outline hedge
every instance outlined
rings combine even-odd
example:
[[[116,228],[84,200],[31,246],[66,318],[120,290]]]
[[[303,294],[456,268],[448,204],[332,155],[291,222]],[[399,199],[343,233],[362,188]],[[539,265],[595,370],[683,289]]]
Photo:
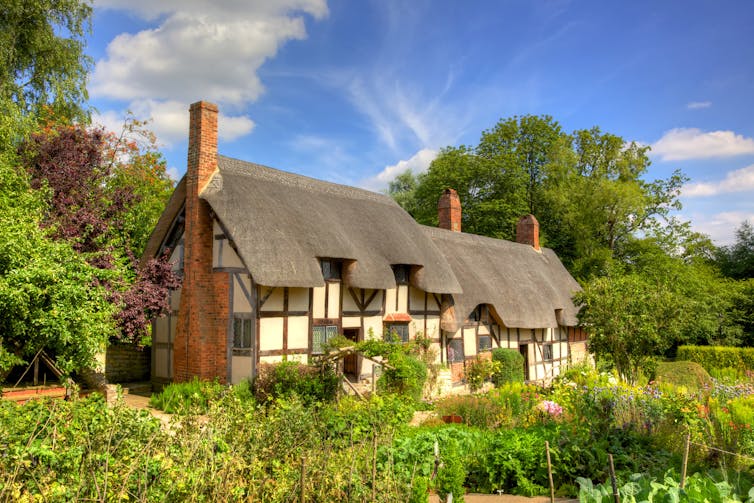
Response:
[[[493,381],[497,387],[508,382],[524,382],[524,359],[518,350],[505,348],[497,348],[492,351],[492,359],[501,363],[500,369],[493,377]]]
[[[742,373],[748,370],[754,370],[754,348],[745,347],[713,346],[679,346],[676,361],[691,361],[699,363],[703,368],[709,372],[727,368],[732,368],[737,370]]]

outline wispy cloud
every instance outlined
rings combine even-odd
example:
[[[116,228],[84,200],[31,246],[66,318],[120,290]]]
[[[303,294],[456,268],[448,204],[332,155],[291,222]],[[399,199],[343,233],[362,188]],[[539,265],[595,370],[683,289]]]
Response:
[[[691,102],[687,103],[686,108],[692,110],[702,109],[709,108],[713,105],[710,101],[702,101],[700,102]]]
[[[754,154],[754,139],[745,137],[730,131],[716,131],[704,132],[696,128],[676,128],[668,131],[656,142],[652,146],[651,154],[658,156],[664,161],[675,161],[693,159],[700,159],[730,157],[747,154]]]
[[[709,236],[719,245],[729,245],[734,243],[736,239],[735,232],[744,221],[749,221],[754,223],[754,212],[738,211],[729,211],[717,213],[712,215],[699,213],[690,215],[694,230],[705,234]]]
[[[426,171],[430,164],[434,160],[438,152],[435,150],[426,148],[420,150],[410,158],[405,160],[401,160],[394,164],[386,167],[379,173],[374,176],[361,181],[358,186],[371,190],[378,191],[387,188],[390,181],[394,180],[396,176],[403,173],[408,170],[416,174]]]
[[[155,27],[135,33],[121,33],[108,44],[105,57],[96,62],[90,88],[93,96],[125,103],[140,118],[153,117],[157,134],[168,144],[176,138],[179,130],[185,134],[185,120],[188,104],[198,99],[206,99],[219,103],[223,109],[235,111],[237,115],[220,118],[220,135],[231,139],[250,132],[254,121],[239,112],[265,92],[257,72],[267,59],[274,58],[280,47],[288,41],[306,38],[303,13],[319,19],[327,14],[326,0],[284,0],[273,2],[237,2],[217,3],[206,0],[169,0],[157,2],[150,0],[98,0],[96,7],[128,11],[150,21],[158,20]]]
[[[723,194],[732,193],[746,192],[750,191],[754,192],[754,163],[752,165],[733,171],[727,173],[724,179],[716,182],[696,182],[685,185],[682,190],[682,194],[687,197],[696,197],[715,196]]]

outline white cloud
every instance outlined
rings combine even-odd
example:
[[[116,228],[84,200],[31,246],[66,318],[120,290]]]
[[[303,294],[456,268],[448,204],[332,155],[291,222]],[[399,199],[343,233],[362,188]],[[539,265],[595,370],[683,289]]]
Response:
[[[134,34],[123,33],[115,37],[108,45],[105,58],[97,61],[89,88],[93,96],[127,103],[138,117],[153,116],[155,130],[162,142],[170,143],[185,135],[188,104],[201,99],[218,103],[222,109],[239,111],[259,97],[265,90],[257,72],[265,61],[275,56],[280,47],[288,41],[303,39],[307,36],[302,13],[318,18],[328,15],[326,0],[282,0],[273,2],[237,0],[216,3],[208,0],[97,0],[97,7],[130,11],[150,21],[158,20],[154,27]],[[252,131],[253,123],[247,116],[220,117],[220,137],[226,139],[232,139]],[[110,111],[102,113],[103,118],[111,115]]]
[[[745,220],[754,222],[754,212],[734,211],[722,212],[713,215],[699,214],[691,215],[691,219],[694,230],[708,235],[719,245],[729,245],[734,243],[736,239],[735,232]]]
[[[703,101],[699,102],[691,102],[687,103],[686,108],[692,110],[710,108],[713,104],[709,101]]]
[[[715,182],[695,182],[687,184],[683,187],[682,192],[683,196],[690,197],[716,196],[721,194],[741,192],[754,191],[754,164],[737,170],[728,172],[723,180]]]
[[[135,118],[152,122],[149,127],[155,134],[163,146],[170,146],[175,142],[188,138],[188,105],[178,101],[136,100],[129,107]],[[229,116],[220,112],[218,119],[218,135],[221,140],[230,141],[249,133],[254,128],[254,122],[246,116]],[[108,111],[93,118],[94,122],[104,125],[107,129],[116,132],[121,131],[126,113],[120,114],[114,111]]]
[[[386,188],[390,182],[398,175],[408,170],[416,174],[426,171],[429,166],[436,156],[438,152],[432,149],[425,148],[420,150],[410,158],[406,160],[401,160],[394,165],[386,166],[381,172],[374,176],[360,182],[359,186],[371,190],[378,191]]]
[[[651,154],[659,156],[664,161],[729,157],[747,154],[754,154],[754,139],[745,137],[730,131],[718,131],[704,132],[696,128],[677,128],[666,132],[661,139],[653,144]]]

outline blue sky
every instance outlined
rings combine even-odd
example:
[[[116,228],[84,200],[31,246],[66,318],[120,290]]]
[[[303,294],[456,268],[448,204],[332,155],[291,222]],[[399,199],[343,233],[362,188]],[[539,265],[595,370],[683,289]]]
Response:
[[[220,150],[223,154],[329,181],[379,190],[405,168],[421,172],[444,145],[477,144],[481,132],[502,118],[525,114],[549,114],[568,131],[598,126],[603,130],[653,147],[647,179],[666,177],[679,168],[692,179],[683,189],[681,217],[722,245],[732,242],[735,228],[747,219],[754,223],[754,1],[488,1],[226,0],[95,0],[94,26],[88,49],[96,64],[88,86],[98,121],[118,131],[127,110],[152,123],[174,177],[185,173],[188,104],[204,98],[220,106]]]

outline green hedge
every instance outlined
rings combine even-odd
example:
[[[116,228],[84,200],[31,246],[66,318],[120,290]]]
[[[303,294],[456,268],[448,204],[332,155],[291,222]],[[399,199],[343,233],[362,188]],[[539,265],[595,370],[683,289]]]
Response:
[[[500,369],[493,377],[493,381],[497,387],[509,382],[524,382],[524,359],[518,350],[505,348],[497,348],[492,351],[492,360],[501,363]]]
[[[733,368],[743,373],[747,370],[754,370],[754,348],[747,348],[723,346],[681,346],[678,348],[677,361],[691,361],[699,363],[708,372],[728,368]]]

